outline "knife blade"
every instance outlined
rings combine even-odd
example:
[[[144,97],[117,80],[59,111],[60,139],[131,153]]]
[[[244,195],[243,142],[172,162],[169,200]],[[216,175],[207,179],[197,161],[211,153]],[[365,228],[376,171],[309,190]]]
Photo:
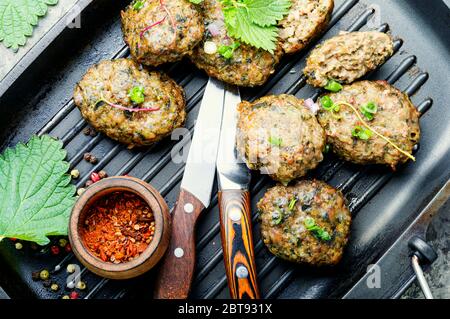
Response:
[[[241,102],[238,87],[227,86],[225,91],[224,108],[217,161],[217,166],[219,189],[219,204],[223,253],[230,294],[233,299],[259,299],[260,295],[256,275],[256,270],[252,231],[249,187],[251,179],[250,171],[242,161],[238,158],[235,145],[237,130],[237,105]]]
[[[181,185],[180,193],[172,214],[172,236],[170,244],[162,263],[157,277],[154,296],[158,299],[183,299],[187,298],[190,290],[195,266],[195,226],[200,213],[209,206],[216,170],[216,161],[224,101],[224,86],[220,81],[210,78],[206,87],[201,104],[187,158]]]

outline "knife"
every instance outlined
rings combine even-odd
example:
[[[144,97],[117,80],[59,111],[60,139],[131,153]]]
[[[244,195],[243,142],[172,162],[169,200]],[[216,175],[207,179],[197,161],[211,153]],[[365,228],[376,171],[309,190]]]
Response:
[[[217,160],[217,165],[219,192],[218,194],[220,215],[222,243],[224,259],[230,294],[233,299],[259,299],[260,295],[256,277],[256,270],[252,231],[249,186],[251,178],[250,172],[244,163],[237,158],[235,144],[237,128],[237,106],[241,100],[237,87],[227,86],[224,99],[224,108]]]
[[[216,159],[222,118],[224,98],[224,86],[220,81],[210,78],[206,87],[199,112],[182,179],[180,193],[172,214],[172,238],[165,256],[160,267],[156,282],[154,297],[158,299],[187,299],[190,290],[195,266],[195,226],[200,213],[209,206],[216,170]]]

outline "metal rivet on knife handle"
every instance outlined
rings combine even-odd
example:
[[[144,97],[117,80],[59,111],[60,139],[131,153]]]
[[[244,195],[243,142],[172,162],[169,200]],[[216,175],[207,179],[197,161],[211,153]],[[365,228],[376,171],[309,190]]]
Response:
[[[185,212],[190,214],[191,213],[193,212],[194,208],[194,206],[190,203],[186,203],[184,206],[184,210]]]
[[[239,266],[236,270],[236,275],[239,279],[246,278],[247,278],[249,274],[248,269],[244,266]]]
[[[180,258],[184,256],[184,250],[181,248],[179,247],[175,249],[174,252],[175,257]]]

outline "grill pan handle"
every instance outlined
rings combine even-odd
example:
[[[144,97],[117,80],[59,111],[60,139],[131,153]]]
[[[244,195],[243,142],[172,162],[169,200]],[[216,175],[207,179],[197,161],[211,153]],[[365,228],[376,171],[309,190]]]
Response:
[[[233,299],[259,299],[260,295],[256,275],[256,270],[251,221],[250,196],[248,190],[224,190],[218,192],[220,215],[221,229],[223,252],[226,272],[229,286],[230,294]]]

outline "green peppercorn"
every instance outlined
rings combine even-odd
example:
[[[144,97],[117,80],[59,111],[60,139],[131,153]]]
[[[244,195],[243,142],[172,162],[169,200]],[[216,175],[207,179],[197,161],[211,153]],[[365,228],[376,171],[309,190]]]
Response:
[[[74,264],[68,264],[67,267],[67,269],[66,269],[68,273],[74,273],[76,269],[76,265]]]
[[[59,285],[55,283],[53,283],[52,285],[51,283],[50,289],[55,292],[57,292],[59,289]]]
[[[64,299],[70,299],[70,296],[69,295],[65,295],[61,298]]]
[[[60,238],[58,242],[60,247],[64,248],[67,244],[68,243],[67,239],[63,238]]]
[[[70,173],[71,177],[74,179],[78,179],[80,175],[80,174],[79,170],[75,169],[73,169]]]
[[[86,288],[86,283],[82,281],[79,281],[76,286],[77,289],[81,290],[85,290]]]
[[[39,276],[41,280],[48,280],[48,279],[50,275],[48,270],[44,269],[40,271]]]
[[[23,248],[23,244],[19,242],[17,242],[15,243],[15,247],[17,250],[21,250]]]

